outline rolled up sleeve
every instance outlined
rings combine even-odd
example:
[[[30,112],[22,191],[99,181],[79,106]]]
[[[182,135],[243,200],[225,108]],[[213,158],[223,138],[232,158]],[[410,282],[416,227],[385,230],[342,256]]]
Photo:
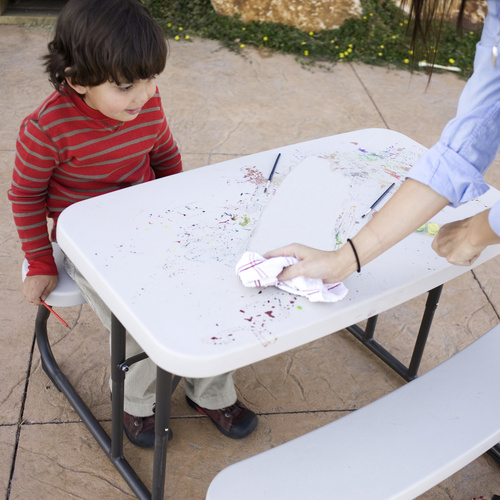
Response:
[[[500,145],[500,55],[496,65],[491,64],[492,47],[500,43],[500,2],[496,0],[488,2],[489,12],[484,25],[481,41],[477,44],[474,66],[474,73],[467,83],[460,98],[456,117],[447,124],[438,143],[431,148],[418,160],[410,171],[408,177],[424,183],[449,200],[452,205],[456,206],[471,200],[487,191],[488,187],[483,177],[485,172],[494,160]],[[496,233],[500,235],[500,206],[489,217],[498,219]]]

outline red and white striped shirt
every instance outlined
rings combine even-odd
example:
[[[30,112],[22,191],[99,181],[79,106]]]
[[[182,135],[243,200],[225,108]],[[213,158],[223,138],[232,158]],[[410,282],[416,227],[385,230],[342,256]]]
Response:
[[[47,217],[54,219],[53,240],[58,216],[67,207],[73,203],[119,189],[180,172],[182,168],[181,156],[168,126],[157,90],[155,95],[149,100],[135,119],[128,122],[121,122],[108,118],[97,110],[90,108],[78,95],[71,93],[64,95],[55,92],[36,110],[23,121],[17,142],[17,152],[11,187],[8,193],[13,209],[14,219],[29,266],[28,275],[57,275],[48,232]]]

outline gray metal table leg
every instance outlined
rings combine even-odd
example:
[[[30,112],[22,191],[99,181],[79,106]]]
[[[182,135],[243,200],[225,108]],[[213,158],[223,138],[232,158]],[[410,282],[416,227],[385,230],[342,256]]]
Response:
[[[496,462],[500,464],[500,444],[497,444],[487,452]]]
[[[155,500],[162,500],[164,496],[165,475],[168,440],[168,434],[170,423],[170,419],[171,397],[173,389],[173,378],[171,374],[157,367],[156,403],[155,416],[155,439],[154,460],[153,479],[152,498]]]
[[[418,375],[418,371],[436,308],[437,308],[443,285],[441,285],[429,291],[427,300],[419,331],[411,359],[410,365],[407,367],[374,339],[374,333],[377,319],[377,315],[369,318],[365,330],[354,324],[346,329],[397,373],[407,381],[415,379]]]
[[[106,432],[97,420],[71,384],[61,370],[54,357],[48,337],[47,328],[47,321],[50,313],[45,307],[39,306],[35,323],[35,333],[38,347],[40,352],[43,368],[56,388],[64,394],[81,419],[137,497],[141,500],[149,500],[151,496],[150,492],[124,457],[119,453],[112,454],[112,441]],[[123,415],[121,414],[119,420],[123,426]],[[121,441],[123,444],[123,436],[121,436]]]

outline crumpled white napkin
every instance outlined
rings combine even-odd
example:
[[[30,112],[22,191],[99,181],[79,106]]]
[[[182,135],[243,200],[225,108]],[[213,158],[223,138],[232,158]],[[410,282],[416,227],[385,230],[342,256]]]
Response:
[[[284,268],[292,265],[298,262],[296,258],[289,256],[265,259],[258,253],[247,251],[242,256],[236,266],[236,272],[245,287],[262,287],[275,286],[292,294],[306,297],[312,302],[334,302],[342,300],[347,294],[348,290],[343,283],[325,284],[319,279],[313,279],[300,276],[284,282],[279,281],[277,277]]]

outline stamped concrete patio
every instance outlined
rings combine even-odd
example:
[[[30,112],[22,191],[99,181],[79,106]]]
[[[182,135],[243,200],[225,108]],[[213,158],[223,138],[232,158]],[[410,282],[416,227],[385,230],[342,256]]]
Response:
[[[426,75],[344,62],[328,69],[303,69],[292,56],[264,54],[248,48],[241,56],[220,47],[216,42],[195,39],[189,42],[172,42],[167,69],[158,81],[169,123],[182,151],[186,170],[248,154],[315,138],[371,127],[388,128],[403,133],[428,147],[438,139],[442,127],[453,115],[464,81],[451,74],[435,74],[428,88]],[[124,499],[134,496],[61,394],[54,388],[40,367],[39,356],[32,340],[36,308],[24,300],[21,291],[21,263],[23,258],[6,196],[15,154],[15,141],[21,120],[52,91],[40,63],[51,31],[38,27],[0,26],[0,107],[3,117],[0,124],[0,204],[1,306],[0,359],[3,382],[0,387],[0,489],[7,500]],[[260,415],[259,429],[246,440],[233,441],[222,436],[207,419],[193,412],[185,403],[182,386],[174,395],[172,426],[174,434],[167,462],[167,499],[202,500],[213,477],[227,465],[277,445],[341,417],[401,386],[405,382],[343,330],[321,340],[238,371],[235,378],[241,399]],[[496,259],[446,284],[421,367],[421,374],[457,353],[500,321],[500,260]],[[58,310],[71,326],[67,330],[51,317],[49,321],[56,357],[95,414],[110,427],[108,335],[88,306]],[[427,500],[467,500],[500,494],[500,465],[484,455],[419,498]],[[420,297],[380,316],[379,339],[402,359],[408,360],[417,331],[425,297]],[[150,485],[153,453],[125,444],[126,456]],[[488,182],[500,189],[500,164],[497,160],[488,173]]]

